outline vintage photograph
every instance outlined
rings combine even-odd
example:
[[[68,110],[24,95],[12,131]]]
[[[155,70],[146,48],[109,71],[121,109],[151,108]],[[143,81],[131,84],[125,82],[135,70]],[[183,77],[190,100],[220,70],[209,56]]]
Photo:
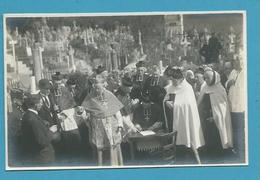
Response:
[[[178,12],[73,14],[4,14],[4,23],[5,111],[6,170],[119,168],[144,167],[207,166],[248,165],[247,114],[247,94],[246,13],[242,11],[215,11],[211,12]]]

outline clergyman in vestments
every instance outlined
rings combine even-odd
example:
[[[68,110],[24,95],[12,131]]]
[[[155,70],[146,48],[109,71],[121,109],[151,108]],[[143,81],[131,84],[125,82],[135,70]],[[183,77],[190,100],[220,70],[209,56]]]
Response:
[[[98,74],[93,81],[93,88],[84,100],[81,106],[86,110],[86,112],[90,114],[90,136],[91,142],[96,149],[98,154],[98,165],[103,165],[103,150],[110,150],[110,157],[111,165],[123,165],[123,161],[121,149],[121,145],[122,139],[121,132],[123,129],[123,125],[122,116],[120,112],[124,105],[116,98],[114,94],[109,91],[105,89],[102,77],[98,77]]]

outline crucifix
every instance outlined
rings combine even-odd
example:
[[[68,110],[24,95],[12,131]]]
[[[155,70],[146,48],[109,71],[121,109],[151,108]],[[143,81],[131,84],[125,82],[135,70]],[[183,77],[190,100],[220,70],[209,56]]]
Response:
[[[39,52],[39,56],[41,69],[42,77],[44,77],[43,74],[43,68],[44,70],[43,62],[42,53],[44,50],[44,48],[39,46],[38,48]]]
[[[141,49],[140,50],[142,56],[144,54],[143,49],[142,41],[141,37],[141,33],[139,29],[138,34],[139,40],[139,44]]]
[[[19,35],[18,26],[17,28],[16,26],[15,31],[15,33],[16,39]]]
[[[67,55],[65,56],[67,63],[67,68],[69,72],[70,66],[70,59],[69,55]]]
[[[74,19],[73,21],[73,31],[76,31],[77,29],[76,21]]]
[[[22,37],[19,33],[18,28],[17,26],[15,29],[15,38],[17,41],[17,45],[18,43],[20,48],[22,45]]]
[[[228,36],[229,40],[229,51],[230,53],[234,53],[235,51],[235,45],[236,47],[235,42],[236,35],[235,35],[233,27],[231,25],[230,30],[230,32]]]
[[[37,82],[44,77],[43,74],[44,76],[43,70],[44,70],[43,66],[42,57],[42,53],[44,49],[42,48],[40,43],[35,43],[35,45],[32,52],[33,58],[32,56],[33,64],[33,68],[34,66],[33,73],[35,77],[36,81]]]
[[[14,59],[16,63],[16,71],[17,77],[19,77],[18,74],[19,74],[18,65],[18,60],[16,59],[15,48],[15,44],[17,44],[17,41],[16,41],[12,39],[13,40],[9,41],[9,44],[12,45],[12,54]]]
[[[187,35],[185,32],[184,37],[184,38],[181,43],[181,44],[183,48],[184,54],[184,56],[187,56],[187,53],[188,45],[192,44],[191,43],[187,41]]]
[[[82,34],[83,36],[84,45],[87,45],[88,44],[87,33],[85,29]]]
[[[25,38],[26,50],[27,56],[32,56],[32,52],[31,48],[28,43],[28,39],[25,35],[24,40]]]
[[[211,36],[210,37],[210,33],[207,28],[204,28],[204,36],[207,43],[208,43],[209,40]]]
[[[91,43],[94,43],[94,37],[92,28],[90,28],[90,32],[91,36],[90,39],[91,37],[90,41],[91,39]]]
[[[45,32],[43,31],[45,31],[43,26],[42,25],[41,32],[42,38],[42,42],[45,42]]]
[[[228,35],[229,37],[230,42],[232,45],[235,41],[235,39],[236,35],[232,32]]]
[[[151,108],[149,107],[144,107],[144,118],[147,123],[150,119],[151,113]]]
[[[73,48],[70,46],[69,49],[69,57],[71,61],[72,65],[73,72],[74,71],[76,71],[76,68],[74,60],[74,52],[75,52]]]
[[[62,61],[62,51],[60,46],[58,46],[58,59],[59,61],[57,62],[61,63]]]
[[[181,30],[181,34],[184,34],[184,30],[183,21],[183,14],[178,15],[180,16],[180,22]]]

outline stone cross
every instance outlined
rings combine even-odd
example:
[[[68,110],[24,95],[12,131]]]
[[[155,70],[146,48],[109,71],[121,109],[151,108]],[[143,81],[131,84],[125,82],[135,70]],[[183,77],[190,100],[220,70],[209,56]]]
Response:
[[[70,46],[69,51],[69,58],[71,62],[73,71],[77,70],[76,69],[74,58],[74,52],[75,52],[73,48]]]
[[[181,43],[181,44],[183,47],[184,52],[184,56],[187,56],[187,53],[188,45],[192,44],[191,43],[187,41],[187,34],[185,34],[184,37],[184,39]]]
[[[12,54],[16,64],[16,74],[18,75],[19,74],[18,65],[18,60],[16,58],[15,48],[15,44],[17,44],[17,41],[16,41],[12,39],[13,40],[9,41],[9,44],[12,45]]]
[[[138,32],[139,42],[139,43],[141,50],[140,48],[141,54],[144,54],[143,50],[142,39],[140,29]]]

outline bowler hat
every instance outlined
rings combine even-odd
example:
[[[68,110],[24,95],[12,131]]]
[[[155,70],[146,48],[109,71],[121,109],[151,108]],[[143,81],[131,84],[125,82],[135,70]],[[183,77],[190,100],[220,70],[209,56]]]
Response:
[[[63,75],[59,72],[56,72],[56,73],[52,75],[52,80],[54,80],[59,81],[63,79]]]
[[[29,96],[24,100],[23,107],[25,111],[26,109],[34,107],[40,100],[40,95],[38,94],[33,94]]]
[[[137,69],[138,68],[141,67],[146,67],[146,62],[144,61],[138,61],[136,64]]]
[[[133,85],[132,81],[130,77],[124,76],[126,77],[123,77],[121,81],[122,85],[123,85],[127,87],[131,87]]]
[[[67,82],[67,85],[76,85],[76,79],[72,77],[71,77],[67,80],[66,84]]]
[[[39,82],[39,88],[42,89],[51,89],[51,85],[49,80],[47,79],[41,79]]]
[[[104,66],[100,65],[95,69],[96,74],[100,74],[105,71],[106,71],[106,68]]]

